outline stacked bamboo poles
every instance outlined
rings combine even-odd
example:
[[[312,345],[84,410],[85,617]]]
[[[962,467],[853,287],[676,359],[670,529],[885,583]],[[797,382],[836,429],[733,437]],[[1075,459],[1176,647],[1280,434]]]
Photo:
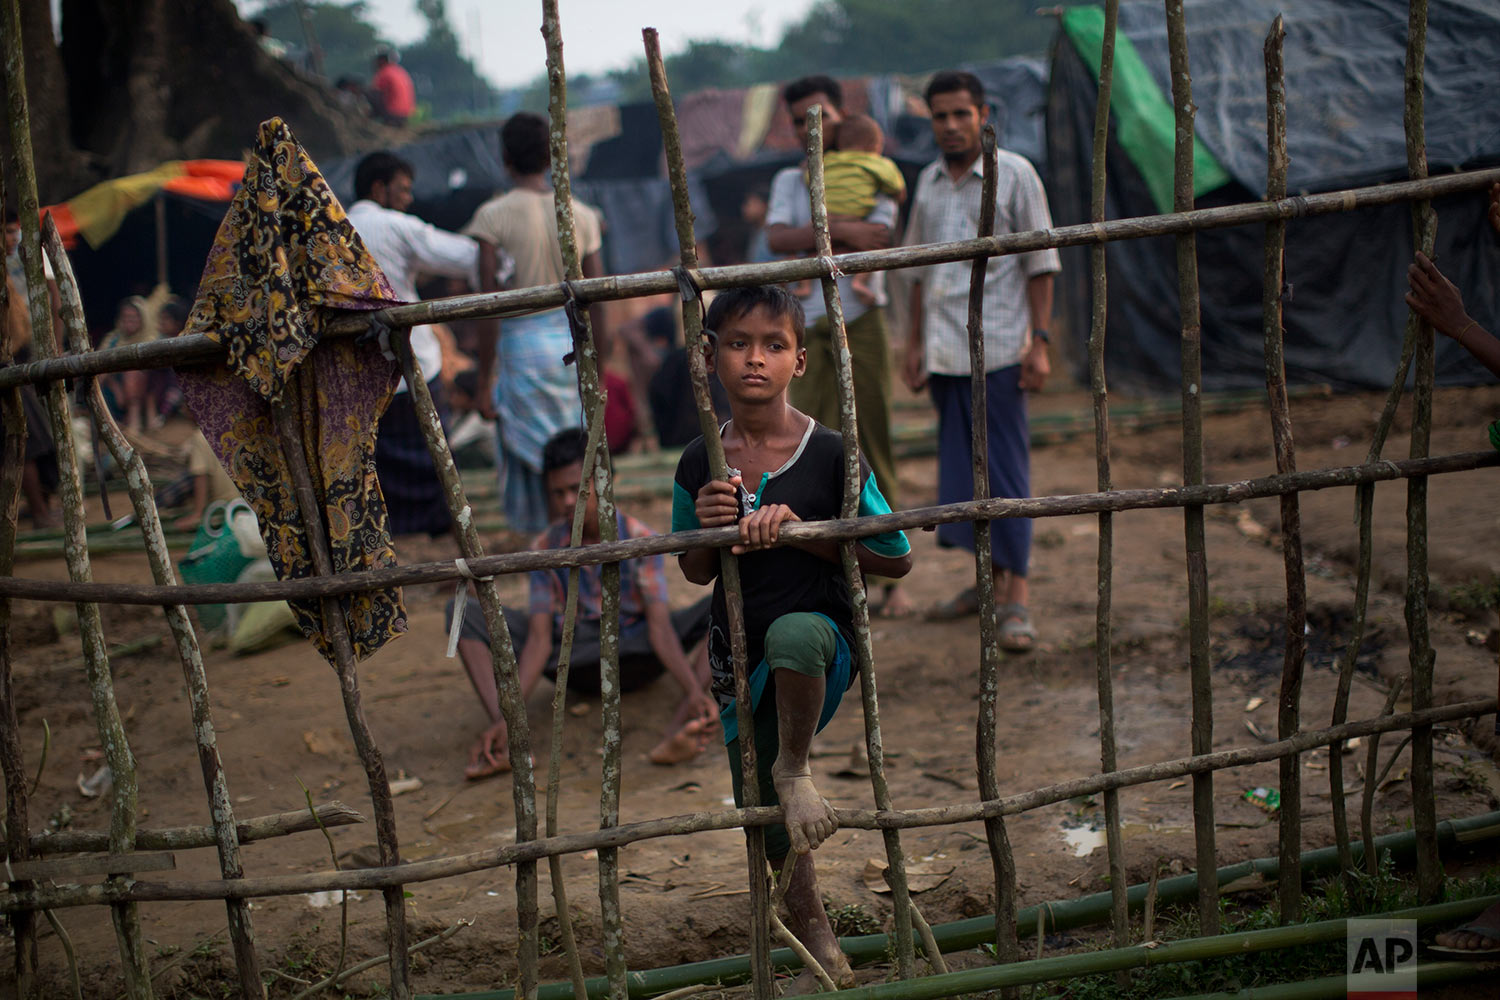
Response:
[[[600,830],[565,835],[391,867],[251,877],[238,880],[156,881],[52,886],[0,895],[0,913],[128,902],[186,901],[268,897],[326,890],[371,890],[437,880],[547,857],[707,831],[762,827],[782,820],[780,808],[758,807],[664,817]],[[836,809],[840,826],[851,829],[911,829],[975,822],[998,816],[1017,815],[1082,796],[1223,769],[1255,765],[1350,739],[1494,714],[1497,700],[1489,697],[1437,708],[1367,719],[1319,730],[1302,731],[1289,740],[1254,745],[1084,777],[988,801],[903,810]]]
[[[311,365],[303,364],[284,387],[281,397],[271,403],[281,449],[290,471],[293,491],[303,526],[315,576],[332,576],[334,572],[318,485],[312,480],[313,456],[317,455],[316,434],[318,415]],[[364,716],[354,651],[343,608],[343,601],[327,596],[320,602],[323,631],[333,652],[344,710],[356,752],[365,772],[371,797],[381,866],[394,867],[401,865],[393,802],[382,756]],[[394,1000],[411,1000],[403,888],[399,884],[383,888],[390,959],[389,977]]]
[[[1108,773],[1118,768],[1114,724],[1111,649],[1113,515],[1109,511],[1098,514],[1098,554],[1095,650],[1099,709],[1101,771]],[[1098,491],[1106,492],[1112,489],[1109,402],[1104,360],[1108,303],[1106,248],[1101,244],[1091,247],[1091,321],[1088,348],[1089,376],[1094,418]],[[1093,140],[1090,219],[1095,224],[1103,223],[1106,213],[1106,186],[1108,135],[1119,0],[1106,0]],[[1128,912],[1118,792],[1111,790],[1103,793],[1111,890],[1111,923],[1114,947],[1125,947],[1129,934]]]
[[[209,805],[222,877],[229,880],[243,877],[235,819],[226,776],[218,752],[206,674],[197,638],[184,604],[165,605],[164,611],[177,648],[188,693],[196,747]],[[86,398],[93,421],[117,465],[123,469],[154,580],[158,585],[171,586],[176,582],[145,463],[114,421],[96,380],[90,380]],[[71,350],[82,353],[91,349],[79,288],[54,220],[49,213],[43,224],[44,245],[60,292],[62,318]],[[226,900],[228,928],[243,1000],[256,1000],[264,995],[248,904],[243,900]]]
[[[18,0],[4,3],[5,33],[4,74],[9,103],[10,142],[19,190],[19,213],[23,228],[22,253],[28,286],[33,345],[44,360],[61,354],[54,335],[48,287],[44,277],[39,226],[39,210],[29,122]],[[129,854],[134,846],[138,792],[135,764],[116,702],[98,604],[78,603],[77,610],[85,664],[97,730],[113,779],[109,847],[110,854]],[[71,431],[70,414],[64,386],[56,381],[47,386],[45,402],[57,454],[66,533],[64,545],[70,580],[89,583],[92,576],[87,544],[83,493]],[[152,994],[149,964],[137,909],[131,902],[112,905],[111,914],[119,949],[126,996],[132,1000],[149,1000]],[[125,872],[110,877],[107,885],[123,885]]]
[[[680,266],[672,278],[702,288],[702,277],[698,270],[694,223],[677,121],[661,55],[658,35],[654,27],[642,30],[648,68],[662,134],[673,201],[675,225],[680,249]],[[725,596],[734,678],[744,807],[759,806],[758,767],[741,587],[738,562],[728,548],[721,548],[720,580]],[[770,896],[765,873],[767,865],[764,830],[755,826],[746,830],[749,878],[752,990],[754,1000],[772,1000],[775,993],[770,957]],[[712,478],[728,481],[729,473],[708,384],[700,299],[683,289],[682,317],[694,397]],[[737,528],[721,529],[724,535],[738,537]]]
[[[1429,633],[1428,606],[1427,479],[1420,477],[1409,480],[1406,512],[1407,536],[1406,618],[1410,644],[1409,658],[1412,707],[1418,710],[1432,706],[1434,654]],[[1411,763],[1414,830],[1417,836],[1417,878],[1419,899],[1428,903],[1441,898],[1443,877],[1437,850],[1431,728],[1423,726],[1412,732]],[[1427,0],[1411,0],[1405,73],[1404,121],[1409,174],[1419,180],[1427,177],[1424,108],[1424,68],[1428,10]],[[1410,458],[1426,458],[1429,452],[1435,372],[1435,347],[1430,326],[1412,313],[1407,322],[1417,325]],[[1411,205],[1415,247],[1430,258],[1434,252],[1437,219],[1429,201],[1420,201]]]
[[[886,810],[894,808],[885,772],[867,594],[863,573],[859,567],[852,539],[839,545],[841,558],[851,597],[865,722],[867,753],[876,809]],[[821,281],[837,373],[844,456],[844,490],[840,517],[847,519],[857,517],[861,488],[857,416],[851,359],[836,276],[831,272]],[[892,891],[898,975],[903,979],[914,975],[913,912],[899,831],[889,830],[882,831],[889,864],[885,877]],[[808,110],[808,173],[811,214],[818,257],[832,258],[825,196],[823,130],[821,105]]]
[[[1007,234],[995,237],[836,255],[834,262],[847,274],[916,267],[1054,248],[1075,247],[1245,225],[1264,225],[1268,220],[1305,218],[1477,191],[1500,181],[1500,167],[1430,178],[1236,205]],[[390,327],[522,314],[565,305],[569,294],[559,285],[546,286],[448,297],[392,307],[373,314],[342,317],[331,322],[324,336],[362,335],[376,319]],[[16,365],[0,372],[0,389],[22,384],[143,368],[179,366],[222,358],[223,350],[202,335],[188,335],[149,343]],[[822,261],[808,258],[763,263],[700,268],[693,271],[699,289],[708,290],[752,283],[776,283],[821,278],[828,268]],[[585,279],[571,284],[575,297],[593,303],[677,292],[680,287],[672,270]]]
[[[1189,616],[1190,681],[1192,696],[1191,746],[1195,755],[1212,751],[1213,714],[1208,612],[1208,576],[1203,505],[1186,506],[1184,520]],[[1190,487],[1204,483],[1204,458],[1201,401],[1201,328],[1195,235],[1190,232],[1177,236],[1177,258],[1182,348],[1183,443],[1184,484]],[[1165,6],[1175,120],[1174,211],[1191,211],[1194,198],[1194,119],[1183,0],[1166,0]],[[1216,865],[1213,783],[1212,775],[1206,774],[1193,778],[1193,805],[1198,870],[1212,870]],[[1204,934],[1218,933],[1219,921],[1216,892],[1200,884],[1198,903],[1200,927]]]
[[[1275,460],[1279,474],[1296,472],[1295,450],[1286,385],[1282,308],[1284,284],[1285,222],[1275,221],[1266,226],[1262,307],[1265,366]],[[1307,600],[1298,496],[1292,493],[1280,499],[1281,528],[1286,584],[1285,649],[1278,713],[1278,738],[1285,739],[1295,734],[1300,724],[1300,703],[1306,645]],[[1301,919],[1302,890],[1299,863],[1301,848],[1301,761],[1291,755],[1280,760],[1279,851],[1280,855],[1279,900],[1281,922],[1291,923]],[[1286,101],[1283,53],[1285,34],[1282,16],[1276,16],[1264,46],[1267,101],[1267,199],[1285,197],[1288,162],[1286,146]]]
[[[0,598],[0,773],[4,777],[6,793],[5,834],[5,860],[22,862],[30,857],[28,783],[16,709],[10,657],[11,598]],[[5,429],[0,445],[0,576],[8,577],[13,572],[22,478],[25,458],[26,420],[18,386],[0,391],[0,426]],[[18,998],[28,998],[32,994],[37,957],[34,913],[17,913],[11,922],[15,949],[13,970]],[[11,364],[9,280],[0,279],[0,368]],[[4,169],[0,169],[0,209],[5,205]],[[35,884],[28,879],[11,883],[12,890],[30,888]]]
[[[995,606],[992,549],[989,521],[973,521],[976,584],[975,591],[979,610],[980,674],[979,709],[976,725],[976,759],[979,791],[986,800],[1000,797],[996,752],[999,659],[997,611]],[[983,322],[983,291],[988,261],[981,257],[972,263],[968,302],[967,328],[971,371],[971,451],[973,491],[976,501],[990,497],[987,443],[986,367]],[[986,818],[985,833],[996,885],[995,958],[1006,965],[1019,960],[1019,944],[1015,927],[1016,893],[1015,866],[1003,818]],[[987,124],[982,133],[983,180],[978,236],[982,238],[992,235],[995,220],[997,159],[994,125]]]
[[[619,667],[620,563],[604,563],[601,572],[600,670],[603,734],[603,755],[600,812],[601,829],[618,825],[621,790],[622,730]],[[549,143],[556,223],[567,282],[583,278],[574,225],[567,148],[567,108],[563,45],[556,0],[543,0],[543,33],[546,42],[550,124]],[[612,1000],[626,1000],[628,991],[623,918],[620,906],[618,850],[605,847],[598,854],[603,949]],[[585,414],[596,414],[602,423],[605,395],[600,375],[600,363],[584,304],[576,301],[569,306],[578,310],[574,344],[580,390]],[[617,540],[618,527],[607,446],[601,436],[594,438],[585,462],[592,465],[600,541],[607,543]]]

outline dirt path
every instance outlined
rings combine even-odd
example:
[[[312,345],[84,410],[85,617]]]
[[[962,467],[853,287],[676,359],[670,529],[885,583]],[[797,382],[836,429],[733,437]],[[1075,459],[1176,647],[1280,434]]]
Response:
[[[407,591],[412,630],[361,669],[366,709],[391,771],[422,779],[422,788],[396,800],[404,857],[418,860],[506,843],[515,833],[508,777],[466,785],[461,776],[468,744],[484,721],[457,660],[442,657],[444,587]],[[1074,516],[1038,522],[1032,581],[1041,648],[1002,665],[999,749],[1002,790],[1014,792],[1098,771],[1093,639],[1097,520]],[[303,783],[318,803],[338,799],[370,815],[361,771],[350,747],[333,671],[300,641],[275,651],[241,659],[216,650],[206,655],[223,755],[237,812],[247,817],[303,807]],[[1189,718],[1181,512],[1139,511],[1116,516],[1114,650],[1119,763],[1128,766],[1187,755]],[[911,621],[878,623],[874,635],[893,798],[905,807],[974,801],[975,625]],[[1273,735],[1284,589],[1275,500],[1211,509],[1208,521],[1217,749],[1256,743],[1248,724]],[[743,838],[736,831],[633,844],[621,854],[629,965],[640,969],[736,953],[746,949]],[[20,603],[15,657],[24,746],[35,763],[44,718],[54,734],[50,761],[33,803],[33,827],[67,816],[73,828],[104,829],[108,812],[75,787],[97,742],[83,689],[78,636],[46,606]],[[1497,474],[1495,469],[1432,481],[1431,556],[1439,703],[1495,693],[1495,655],[1472,642],[1495,624],[1446,610],[1467,585],[1496,579]],[[157,827],[208,821],[179,670],[167,639],[156,651],[115,661],[118,695],[141,770],[142,825]],[[503,870],[410,887],[415,940],[464,917],[476,924],[413,962],[418,991],[461,991],[508,985],[514,973],[513,874]],[[1302,496],[1311,616],[1303,724],[1321,725],[1331,713],[1334,658],[1343,646],[1352,596],[1353,497],[1348,489]],[[677,695],[666,680],[626,699],[623,821],[723,807],[730,797],[721,751],[671,769],[644,760]],[[1383,681],[1407,671],[1402,606],[1405,486],[1389,483],[1376,489],[1376,586],[1351,718],[1379,711]],[[1102,805],[1096,800],[1044,807],[1009,822],[1023,905],[1107,889],[1104,851],[1076,854],[1063,829],[1097,822]],[[980,825],[909,831],[903,839],[915,865],[933,875],[919,902],[932,923],[981,914],[992,906],[992,881]],[[1122,792],[1129,881],[1144,881],[1154,863],[1176,872],[1193,866],[1190,787],[1171,782]],[[296,977],[314,953],[326,964],[337,949],[339,911],[298,896],[255,901],[253,915],[264,964]],[[1362,395],[1294,403],[1301,468],[1359,463],[1379,399]],[[1216,783],[1220,864],[1276,853],[1275,821],[1240,797],[1246,788],[1277,783],[1275,763],[1220,773]],[[817,855],[828,904],[879,924],[890,907],[863,882],[866,860],[883,855],[878,833],[843,830]],[[561,809],[565,831],[598,824],[598,702],[578,702],[568,720]],[[1257,408],[1208,421],[1209,481],[1261,476],[1272,468],[1267,415]],[[1500,779],[1461,733],[1443,733],[1438,778],[1440,818],[1495,809]],[[1118,488],[1165,485],[1180,478],[1179,434],[1173,429],[1116,435],[1114,473]],[[870,807],[869,780],[838,776],[863,730],[854,692],[818,742],[817,777],[835,805]],[[144,905],[145,934],[163,964],[225,925],[220,903]],[[1433,454],[1480,449],[1482,422],[1500,416],[1500,389],[1440,392]],[[88,996],[117,991],[113,936],[106,913],[74,908],[61,914],[83,959]],[[972,560],[915,532],[911,596],[929,606],[972,578]],[[1038,450],[1033,485],[1038,495],[1092,491],[1095,465],[1090,440]],[[246,847],[246,873],[264,875],[327,869],[328,845],[314,833]],[[601,970],[594,861],[572,856],[565,862],[586,967]],[[1309,754],[1304,775],[1305,842],[1310,848],[1331,842],[1326,764]],[[162,976],[161,995],[188,995],[228,952],[221,936]],[[351,903],[351,956],[382,952],[383,917],[377,893]],[[110,642],[167,633],[159,616],[141,609],[104,609]],[[1409,785],[1395,781],[1376,796],[1377,833],[1404,828],[1410,813]],[[916,459],[901,466],[906,505],[931,502],[934,462]],[[99,580],[145,579],[143,560],[115,555],[95,562]],[[178,852],[176,878],[216,878],[213,851]],[[369,825],[333,830],[337,850],[346,857],[374,841]],[[47,931],[40,942],[44,969],[57,985],[65,981],[59,942]],[[543,685],[529,706],[534,732],[549,727],[551,689]],[[406,562],[456,555],[445,541],[401,549]],[[1043,396],[1040,408],[1083,411],[1081,395]],[[659,528],[670,518],[661,502],[632,510]],[[699,594],[672,573],[673,603],[688,603]],[[543,960],[546,980],[566,978],[560,955]],[[61,567],[29,563],[24,575],[61,575]],[[550,899],[543,898],[544,932],[555,938]],[[1357,782],[1363,754],[1349,758],[1348,781]],[[522,599],[521,582],[506,581],[503,595]],[[1405,454],[1399,428],[1387,454]],[[378,987],[379,969],[359,981]]]

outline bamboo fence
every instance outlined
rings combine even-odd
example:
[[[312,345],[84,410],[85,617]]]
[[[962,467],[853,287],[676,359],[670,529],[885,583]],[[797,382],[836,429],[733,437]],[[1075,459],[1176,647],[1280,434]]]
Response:
[[[896,917],[893,938],[897,977],[912,988],[864,987],[860,996],[941,997],[1079,974],[1080,963],[1067,957],[1019,964],[1015,873],[1003,819],[1080,795],[1104,793],[1114,948],[1087,966],[1095,972],[1306,942],[1306,933],[1258,932],[1196,947],[1130,948],[1118,789],[1190,776],[1199,872],[1214,872],[1213,772],[1278,760],[1283,794],[1277,875],[1283,922],[1299,918],[1302,868],[1297,755],[1369,737],[1369,774],[1376,773],[1380,734],[1410,731],[1417,873],[1424,902],[1440,894],[1439,833],[1432,801],[1432,726],[1497,711],[1495,698],[1434,707],[1427,619],[1426,488],[1428,478],[1500,465],[1495,452],[1429,456],[1433,370],[1431,335],[1412,317],[1386,403],[1361,466],[1297,470],[1281,341],[1286,220],[1400,202],[1413,205],[1417,245],[1430,251],[1435,227],[1430,198],[1479,191],[1500,179],[1500,169],[1427,179],[1421,104],[1427,4],[1412,0],[1408,37],[1405,120],[1411,181],[1326,194],[1287,197],[1281,18],[1266,39],[1268,179],[1266,201],[1206,210],[1193,209],[1191,75],[1182,0],[1165,0],[1176,128],[1174,212],[1148,218],[1105,220],[1104,189],[1117,0],[1107,0],[1095,130],[1090,223],[1057,229],[992,235],[995,170],[986,170],[981,226],[973,240],[834,256],[823,202],[821,109],[809,113],[810,194],[817,254],[805,260],[700,269],[675,114],[654,29],[643,35],[664,141],[681,254],[671,271],[585,279],[574,242],[566,143],[567,94],[557,0],[542,0],[557,219],[567,278],[561,285],[432,300],[336,321],[330,335],[351,335],[378,321],[403,334],[415,323],[508,316],[565,307],[573,324],[581,404],[590,435],[580,492],[598,495],[600,543],[581,546],[585,503],[579,503],[571,549],[487,556],[424,379],[403,335],[393,337],[451,511],[463,560],[335,575],[302,435],[310,400],[295,380],[280,404],[278,424],[310,538],[315,576],[260,584],[177,585],[145,466],[110,418],[92,377],[118,370],[196,364],[219,350],[199,335],[109,351],[88,351],[76,283],[50,218],[39,223],[15,0],[4,0],[6,90],[38,360],[17,366],[0,356],[0,405],[6,413],[0,516],[0,767],[6,780],[6,889],[0,910],[11,918],[18,994],[36,995],[36,915],[61,927],[53,910],[92,904],[111,908],[129,998],[151,997],[151,976],[136,908],[145,901],[224,900],[242,998],[264,996],[247,900],[317,890],[378,889],[384,896],[391,996],[411,997],[409,952],[439,943],[458,928],[408,947],[403,887],[511,865],[517,869],[517,998],[538,997],[538,861],[547,858],[575,1000],[589,995],[571,925],[561,870],[564,856],[597,850],[606,978],[610,1000],[630,996],[617,848],[641,840],[736,828],[745,830],[751,907],[749,972],[755,1000],[773,997],[771,938],[790,936],[776,911],[796,866],[768,880],[763,831],[781,812],[756,802],[756,782],[745,781],[745,807],[621,824],[618,634],[609,609],[618,609],[620,561],[701,546],[721,549],[742,733],[753,733],[733,527],[622,541],[614,537],[613,476],[601,436],[604,393],[586,307],[614,299],[679,292],[689,347],[703,342],[702,292],[745,284],[820,278],[833,334],[846,462],[840,519],[784,527],[781,540],[837,540],[853,599],[874,809],[837,810],[841,825],[883,832]],[[1093,303],[1088,350],[1099,491],[1089,494],[1018,499],[988,497],[984,419],[974,420],[974,500],[858,518],[857,417],[837,275],[972,261],[969,327],[975,411],[985,411],[982,288],[990,257],[1082,244],[1092,248]],[[517,825],[515,844],[402,864],[382,757],[363,719],[358,678],[338,598],[363,589],[465,579],[472,581],[491,632],[493,667],[507,726]],[[377,868],[247,876],[239,859],[239,844],[363,820],[341,804],[237,822],[214,740],[206,677],[186,605],[319,598],[337,666],[351,736],[367,775],[381,860]],[[981,801],[944,807],[898,808],[886,783],[867,598],[852,546],[874,533],[973,521],[981,608],[976,755]],[[1092,514],[1099,518],[1096,654],[1101,773],[1003,796],[995,768],[997,645],[986,527],[994,519]],[[545,568],[571,568],[564,641],[571,644],[580,566],[604,565],[604,757],[599,829],[560,833],[556,814],[565,680],[558,678],[544,831],[539,832],[530,733],[494,576]],[[1117,766],[1110,662],[1113,517],[1125,510],[1183,509],[1193,706],[1190,756],[1122,770]],[[1107,242],[1164,235],[1177,237],[1182,335],[1183,486],[1115,491],[1110,474],[1110,412],[1104,363]],[[109,832],[32,837],[10,662],[10,601],[14,598],[78,603],[93,711],[115,782]],[[1207,505],[1279,497],[1286,578],[1286,646],[1275,743],[1213,751],[1204,511]],[[1196,232],[1238,224],[1266,227],[1262,305],[1267,386],[1276,474],[1227,484],[1204,481]],[[99,603],[163,606],[182,663],[212,825],[152,831],[136,827],[134,764],[114,700]],[[1301,491],[1353,487],[1359,539],[1354,617],[1330,725],[1306,731],[1300,713],[1306,607],[1298,508]],[[995,970],[945,973],[931,929],[909,899],[900,830],[982,820],[996,877]],[[1397,479],[1407,481],[1411,712],[1392,714],[1399,685],[1377,717],[1347,722],[1348,693],[1365,623],[1371,569],[1373,484]],[[153,584],[95,584],[62,379],[78,379],[97,432],[123,468],[153,573]],[[43,386],[64,475],[66,582],[14,577],[19,499],[19,386]],[[195,881],[136,880],[129,873],[162,867],[157,851],[212,846],[218,849],[221,878]],[[701,352],[689,351],[693,391],[715,476],[727,473]],[[1417,383],[1409,458],[1383,461],[1380,456],[1410,370]],[[55,345],[41,273],[44,246],[59,281],[70,354]],[[1330,752],[1338,867],[1352,874],[1339,754]],[[1217,879],[1198,878],[1196,892],[1203,932],[1217,933]],[[1369,781],[1362,807],[1363,864],[1375,864]],[[56,884],[53,870],[107,873],[102,884]],[[937,975],[917,977],[914,932]],[[756,773],[754,740],[740,740],[744,773]],[[82,861],[35,862],[37,855],[77,852]],[[1341,925],[1311,925],[1331,940],[1344,934]],[[993,164],[994,132],[985,131],[982,154]],[[792,940],[825,987],[832,981]]]

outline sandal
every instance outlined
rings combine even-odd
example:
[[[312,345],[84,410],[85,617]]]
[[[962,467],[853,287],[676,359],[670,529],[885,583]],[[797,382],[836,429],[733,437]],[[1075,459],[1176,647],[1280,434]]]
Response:
[[[928,621],[951,621],[978,615],[979,607],[976,588],[971,586],[950,599],[934,606],[926,612],[925,617]]]
[[[997,607],[997,616],[1000,622],[999,633],[999,644],[1002,650],[1015,653],[1029,652],[1034,649],[1037,639],[1037,634],[1033,626],[1026,606],[1019,604],[1010,604]]]

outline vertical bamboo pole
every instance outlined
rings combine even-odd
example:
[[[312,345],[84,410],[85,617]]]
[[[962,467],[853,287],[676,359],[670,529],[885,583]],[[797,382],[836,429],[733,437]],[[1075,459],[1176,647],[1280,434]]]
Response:
[[[871,781],[877,809],[888,810],[894,807],[885,773],[867,595],[863,573],[859,567],[853,541],[840,543],[841,560],[851,594]],[[851,359],[836,278],[830,273],[821,280],[838,378],[844,457],[844,491],[840,517],[857,517],[861,487],[856,405]],[[889,864],[885,877],[892,890],[898,975],[907,979],[915,974],[912,909],[899,830],[889,829],[882,831]],[[820,257],[832,258],[825,195],[821,105],[808,110],[808,144],[809,192],[817,252]]]
[[[218,751],[206,676],[199,645],[185,605],[169,605],[163,609],[175,640],[187,688],[198,756],[208,799],[222,878],[243,878],[238,835],[226,777]],[[154,583],[169,586],[177,584],[146,466],[110,414],[97,380],[90,380],[87,401],[100,436],[125,476],[137,521],[140,525]],[[84,354],[90,347],[79,288],[54,220],[49,213],[43,224],[44,245],[59,287],[62,319],[71,351]],[[226,906],[229,932],[243,999],[263,998],[264,994],[247,899],[227,899]]]
[[[1000,798],[996,754],[999,651],[990,526],[987,520],[974,522],[976,594],[980,617],[980,692],[976,736],[976,756],[979,789],[983,800]],[[969,291],[967,325],[971,371],[972,482],[975,500],[989,497],[985,344],[983,328],[983,290],[989,259],[980,257],[972,263]],[[1004,964],[1019,961],[1019,942],[1017,937],[1015,866],[1003,817],[985,819],[985,830],[996,886],[995,957]],[[997,165],[996,139],[993,124],[986,124],[981,137],[984,172],[978,237],[987,237],[993,234],[996,207]]]
[[[545,822],[546,837],[557,836],[567,684],[575,632],[580,582],[580,569],[575,567],[569,570],[562,633],[559,644],[553,704]],[[575,1000],[589,1000],[568,903],[561,854],[548,857],[550,878],[559,925],[559,938],[567,960]],[[576,547],[582,544],[582,535],[595,458],[599,453],[604,425],[604,407],[597,404],[589,420],[588,438],[569,544]]]
[[[1285,221],[1278,220],[1267,225],[1264,250],[1263,319],[1265,366],[1277,473],[1291,473],[1296,471],[1295,451],[1286,387],[1282,309],[1284,270]],[[1306,595],[1298,495],[1284,495],[1280,501],[1287,598],[1285,650],[1278,714],[1278,738],[1289,739],[1300,726],[1300,701],[1305,655]],[[1300,865],[1301,831],[1300,757],[1294,754],[1280,759],[1280,864],[1278,881],[1281,922],[1290,923],[1300,919],[1302,894]],[[1288,161],[1286,146],[1286,103],[1283,52],[1285,34],[1282,17],[1277,15],[1264,46],[1266,74],[1268,163],[1267,200],[1285,198]]]
[[[1117,751],[1114,727],[1111,650],[1112,634],[1112,513],[1103,511],[1097,516],[1099,526],[1095,647],[1099,711],[1101,770],[1106,773],[1117,769]],[[1108,393],[1104,360],[1108,301],[1106,246],[1099,244],[1090,248],[1092,313],[1088,352],[1090,384],[1094,414],[1098,489],[1102,492],[1112,489]],[[1105,220],[1108,134],[1119,0],[1107,0],[1093,135],[1090,220],[1098,224]],[[1111,922],[1114,948],[1126,948],[1129,934],[1128,905],[1118,790],[1112,789],[1103,793],[1111,893]]]
[[[619,678],[619,650],[620,564],[611,562],[601,568],[601,659],[600,664],[603,734],[603,757],[600,812],[601,827],[618,826],[621,789],[622,729]],[[567,122],[566,81],[561,30],[556,0],[543,0],[543,34],[546,41],[549,88],[550,150],[555,212],[566,277],[571,282],[583,277],[574,228],[566,134]],[[604,955],[612,1000],[626,1000],[628,990],[623,918],[620,905],[618,849],[610,847],[598,850]],[[587,316],[583,315],[584,335],[575,337],[578,379],[585,413],[592,413],[603,406],[605,396],[599,359]],[[615,541],[618,535],[611,469],[606,444],[601,440],[596,446],[593,466],[601,542]]]
[[[1414,477],[1408,480],[1406,614],[1410,643],[1411,708],[1418,711],[1431,707],[1434,655],[1430,640],[1428,614],[1427,477]],[[1415,727],[1412,733],[1411,762],[1414,831],[1417,839],[1417,891],[1422,902],[1435,902],[1441,897],[1443,876],[1438,857],[1431,725]],[[1405,74],[1404,121],[1409,172],[1414,180],[1427,177],[1424,107],[1424,69],[1428,8],[1427,0],[1411,0]],[[1427,324],[1418,319],[1410,455],[1413,459],[1427,457],[1429,449],[1435,369],[1433,336]],[[1434,248],[1437,219],[1428,200],[1411,205],[1415,246],[1431,258]]]
[[[1192,700],[1191,742],[1194,755],[1212,751],[1213,710],[1208,621],[1208,577],[1203,505],[1184,507],[1184,519],[1190,631],[1190,665]],[[1184,485],[1198,485],[1204,483],[1204,466],[1201,394],[1201,331],[1195,233],[1177,236],[1177,256],[1182,343]],[[1165,0],[1175,121],[1174,212],[1191,211],[1194,201],[1194,115],[1183,0]],[[1193,791],[1197,864],[1199,872],[1210,872],[1216,869],[1213,780],[1211,772],[1193,776]],[[1199,880],[1198,909],[1202,934],[1218,934],[1217,889],[1212,879]]]
[[[38,203],[29,123],[18,0],[4,2],[4,66],[14,173],[19,183],[18,208],[23,230],[21,254],[26,270],[34,347],[43,360],[58,356],[47,286],[43,275]],[[96,603],[78,603],[77,608],[85,665],[97,729],[113,779],[109,844],[111,854],[125,854],[134,850],[138,789],[135,764],[116,703],[99,609]],[[45,401],[57,451],[65,527],[64,550],[71,580],[90,583],[92,576],[87,544],[84,499],[71,432],[70,413],[63,384],[55,382],[48,384]],[[152,991],[147,957],[136,904],[112,904],[111,913],[120,952],[126,996],[134,1000],[149,1000]]]
[[[656,29],[645,28],[643,36],[653,93],[663,136],[683,273],[690,274],[697,266],[694,222],[676,117],[661,56]],[[725,595],[734,673],[743,786],[742,797],[745,807],[759,806],[758,769],[748,672],[742,597],[737,560],[726,547],[721,552],[721,580]],[[775,994],[770,955],[770,897],[767,883],[764,828],[752,827],[745,830],[749,869],[752,994],[755,1000],[771,1000]],[[694,397],[712,475],[717,479],[728,479],[727,466],[709,389],[706,363],[701,348],[704,342],[699,301],[683,300],[684,339],[687,349]]]
[[[516,842],[537,839],[534,781],[529,724],[519,682],[516,653],[493,578],[481,578],[474,582],[491,640],[490,647],[499,703],[507,724],[507,741],[512,767],[512,787],[516,816]],[[461,480],[427,384],[405,332],[390,339],[399,356],[414,408],[455,526],[455,536],[465,561],[481,557],[484,551]],[[520,987],[517,996],[533,1000],[538,980],[538,916],[536,863],[519,862],[516,867],[518,943],[517,956]]]
[[[280,444],[291,473],[293,490],[303,523],[314,576],[328,576],[334,573],[323,518],[322,504],[313,481],[308,453],[315,453],[316,394],[310,362],[300,366],[284,388],[281,398],[272,403]],[[340,598],[324,598],[321,602],[322,626],[334,655],[346,717],[357,754],[365,771],[372,802],[381,866],[400,865],[394,808],[382,756],[364,717],[354,652]],[[397,1000],[411,1000],[403,888],[395,886],[383,890],[389,946],[391,996]]]
[[[20,738],[10,659],[11,598],[0,596],[0,773],[4,777],[6,793],[5,860],[24,861],[30,856],[28,778]],[[0,576],[9,576],[13,571],[22,477],[25,463],[26,417],[17,386],[0,392],[0,425],[5,429],[0,445]],[[32,995],[37,962],[35,913],[22,910],[10,915],[14,946],[14,979],[17,997],[26,1000]],[[9,281],[0,275],[0,368],[11,363]],[[26,891],[36,887],[32,880],[20,880],[10,883],[11,891]],[[5,206],[4,170],[0,168],[0,210]]]

